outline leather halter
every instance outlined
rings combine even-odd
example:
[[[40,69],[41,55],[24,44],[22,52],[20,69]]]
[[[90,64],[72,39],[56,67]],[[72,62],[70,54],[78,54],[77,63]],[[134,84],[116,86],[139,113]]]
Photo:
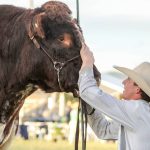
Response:
[[[44,46],[43,48],[41,44],[40,46],[40,44],[35,37],[31,30],[31,24],[29,27],[29,34],[28,32],[29,37],[34,44],[37,48],[42,50],[48,57],[49,59],[53,64],[55,71],[56,69],[57,75],[57,79],[59,86],[60,90],[63,91],[64,91],[64,90],[61,84],[60,79],[60,72],[63,68],[65,65],[74,60],[80,57],[80,55],[78,55],[70,59],[63,62],[57,61],[54,60],[48,53],[44,48]]]

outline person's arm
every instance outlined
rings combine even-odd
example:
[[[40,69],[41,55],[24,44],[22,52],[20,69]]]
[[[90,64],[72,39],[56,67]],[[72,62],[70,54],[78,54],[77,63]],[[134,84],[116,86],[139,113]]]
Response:
[[[118,133],[120,125],[120,124],[112,120],[108,119],[106,119],[106,118],[102,113],[97,110],[96,109],[92,115],[88,115],[88,123],[94,132],[97,137],[104,140],[113,139],[118,139]],[[93,108],[87,104],[86,107],[87,107],[87,111],[91,112],[91,111]]]
[[[79,84],[79,93],[81,98],[87,103],[94,108],[98,110],[102,113],[103,113],[112,119],[116,120],[116,121],[125,126],[133,129],[135,124],[134,120],[133,119],[133,115],[129,113],[131,113],[131,109],[126,107],[125,101],[119,100],[118,100],[115,98],[99,89],[94,78],[93,71],[93,69],[89,68],[85,68],[81,71],[80,72],[78,86]]]
[[[135,118],[134,120],[135,113],[133,113],[132,109],[134,109],[134,107],[133,103],[128,103],[124,101],[117,100],[117,99],[99,89],[94,78],[93,70],[94,58],[92,52],[90,52],[90,51],[86,45],[83,45],[82,49],[81,50],[81,57],[83,62],[82,65],[81,69],[79,73],[79,79],[78,83],[79,87],[79,93],[82,99],[91,106],[98,110],[102,113],[113,119],[119,123],[133,130],[136,125]]]

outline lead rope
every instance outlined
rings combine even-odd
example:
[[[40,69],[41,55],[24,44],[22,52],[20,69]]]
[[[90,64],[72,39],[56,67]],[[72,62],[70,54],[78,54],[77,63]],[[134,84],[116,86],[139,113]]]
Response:
[[[79,103],[77,115],[77,122],[76,127],[75,140],[75,150],[78,150],[79,136],[79,119],[80,109],[80,105],[81,101],[79,97]]]
[[[82,99],[81,102],[81,127],[82,131],[81,129],[82,135],[82,150],[86,150],[86,144],[87,130],[87,115],[86,108],[86,104]]]
[[[86,145],[87,129],[87,115],[86,104],[79,96],[79,103],[77,115],[77,123],[76,127],[75,142],[75,150],[78,150],[79,138],[80,122],[80,115],[81,117],[81,128],[82,144],[82,150],[86,150]]]

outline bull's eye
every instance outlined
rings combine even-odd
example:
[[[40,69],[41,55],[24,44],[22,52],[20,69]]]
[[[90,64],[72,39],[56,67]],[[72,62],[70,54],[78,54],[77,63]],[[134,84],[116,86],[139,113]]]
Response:
[[[69,47],[73,44],[72,37],[69,33],[63,33],[65,34],[61,35],[58,37],[58,41],[60,41],[65,47]]]
[[[58,37],[58,40],[62,42],[64,41],[64,36],[62,35]]]

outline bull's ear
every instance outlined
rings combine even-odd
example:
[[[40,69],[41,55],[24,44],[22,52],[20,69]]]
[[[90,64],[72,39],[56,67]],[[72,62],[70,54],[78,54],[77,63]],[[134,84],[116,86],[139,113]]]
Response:
[[[37,15],[36,15],[33,20],[33,25],[32,23],[34,31],[37,35],[43,39],[44,37],[45,39],[45,34],[43,29],[42,22],[43,18],[47,15],[45,13],[41,13]]]

